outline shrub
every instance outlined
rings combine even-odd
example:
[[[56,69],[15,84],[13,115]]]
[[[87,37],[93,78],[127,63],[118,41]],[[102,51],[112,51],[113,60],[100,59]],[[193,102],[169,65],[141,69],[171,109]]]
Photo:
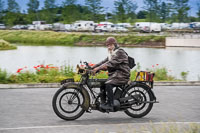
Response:
[[[8,83],[7,79],[8,81],[8,75],[6,71],[7,70],[1,70],[0,68],[0,83]]]
[[[190,72],[183,72],[185,71],[181,72],[181,76],[183,81],[186,81],[187,79],[188,73]]]

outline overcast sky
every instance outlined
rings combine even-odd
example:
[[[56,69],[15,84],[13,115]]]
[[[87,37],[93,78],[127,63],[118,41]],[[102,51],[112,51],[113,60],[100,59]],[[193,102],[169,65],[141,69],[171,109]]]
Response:
[[[197,1],[200,1],[200,0],[189,0],[189,4],[191,8],[190,12],[189,10],[189,15],[194,16],[196,16],[197,8]],[[114,8],[114,1],[116,0],[102,0],[102,6],[108,9],[108,11],[112,11]],[[29,0],[16,0],[20,6],[22,11],[25,10],[27,10],[27,4]],[[143,0],[131,0],[136,3],[137,3],[138,7],[137,11],[142,9],[144,5],[143,2]],[[40,2],[40,10],[44,5],[44,1],[46,0],[39,0]],[[77,0],[77,4],[81,4],[82,5],[84,4],[84,0]],[[56,4],[58,5],[62,5],[61,4],[63,0],[56,0]],[[8,0],[3,0],[6,1]]]

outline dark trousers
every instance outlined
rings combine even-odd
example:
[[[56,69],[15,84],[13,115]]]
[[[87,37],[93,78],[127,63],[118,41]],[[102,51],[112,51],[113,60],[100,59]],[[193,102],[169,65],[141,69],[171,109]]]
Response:
[[[113,88],[116,87],[112,84],[105,84],[101,86],[100,89],[102,93],[101,96],[101,102],[104,103],[105,103],[106,99],[106,94],[107,92],[108,104],[112,105],[110,104],[113,104],[114,96],[113,92]]]

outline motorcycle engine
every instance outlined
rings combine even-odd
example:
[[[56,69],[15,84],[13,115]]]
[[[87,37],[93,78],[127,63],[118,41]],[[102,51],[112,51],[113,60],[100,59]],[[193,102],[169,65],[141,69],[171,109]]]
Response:
[[[114,100],[114,110],[116,111],[120,110],[120,104],[119,100]]]

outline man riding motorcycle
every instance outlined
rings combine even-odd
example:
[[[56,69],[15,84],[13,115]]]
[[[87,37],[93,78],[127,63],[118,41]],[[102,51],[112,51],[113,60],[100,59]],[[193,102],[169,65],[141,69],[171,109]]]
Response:
[[[108,37],[105,43],[108,49],[108,57],[99,63],[92,67],[94,73],[101,70],[108,71],[108,76],[109,76],[107,80],[103,86],[100,88],[106,90],[108,100],[107,103],[102,104],[100,105],[102,109],[109,110],[114,110],[114,105],[113,101],[114,101],[113,89],[114,87],[126,84],[129,80],[130,76],[130,69],[128,60],[128,56],[124,50],[120,48],[119,47],[115,38],[113,37]],[[105,101],[105,95],[106,97],[105,91],[103,91],[104,93],[102,97],[104,97],[101,99],[104,99],[103,102]]]

